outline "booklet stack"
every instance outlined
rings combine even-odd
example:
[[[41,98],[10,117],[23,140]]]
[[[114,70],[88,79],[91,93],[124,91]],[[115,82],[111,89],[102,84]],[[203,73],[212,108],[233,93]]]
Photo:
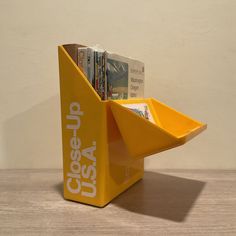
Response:
[[[78,47],[78,60],[77,58],[78,65],[101,98],[103,100],[112,100],[136,98],[144,98],[144,63],[140,61],[109,52],[103,49],[96,47]]]

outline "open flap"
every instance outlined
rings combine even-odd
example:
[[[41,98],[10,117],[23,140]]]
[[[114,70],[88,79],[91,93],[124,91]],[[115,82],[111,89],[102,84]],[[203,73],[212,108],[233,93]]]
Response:
[[[125,102],[119,101],[110,101],[110,106],[113,114],[122,136],[126,144],[128,149],[131,156],[135,158],[143,158],[152,154],[160,152],[183,144],[191,138],[195,136],[207,126],[193,120],[184,115],[153,99],[146,99],[138,100],[147,103],[155,118],[155,122],[153,123],[138,115],[134,112],[127,108],[121,105],[122,103],[126,103],[130,100],[126,100]]]

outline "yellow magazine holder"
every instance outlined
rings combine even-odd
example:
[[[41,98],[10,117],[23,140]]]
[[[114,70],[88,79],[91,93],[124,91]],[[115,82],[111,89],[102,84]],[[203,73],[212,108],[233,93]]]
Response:
[[[99,96],[76,64],[75,50],[78,45],[65,45],[58,47],[59,59],[61,104],[62,135],[63,149],[64,191],[64,195],[65,199],[76,201],[101,207],[105,206],[110,201],[137,181],[143,177],[144,171],[144,157],[178,146],[183,144],[198,134],[206,128],[206,125],[192,119],[180,113],[152,98],[143,99],[113,100],[102,101]],[[155,120],[155,124],[139,116],[122,105],[124,103],[147,103]]]

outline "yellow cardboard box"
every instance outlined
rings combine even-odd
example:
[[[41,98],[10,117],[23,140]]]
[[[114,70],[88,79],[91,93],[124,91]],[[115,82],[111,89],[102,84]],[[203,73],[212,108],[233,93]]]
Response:
[[[114,101],[102,101],[84,75],[76,64],[76,58],[74,52],[76,45],[58,46],[59,60],[61,103],[62,134],[63,148],[64,192],[65,199],[76,201],[96,206],[103,207],[119,194],[143,177],[144,169],[144,157],[178,146],[183,144],[206,128],[206,125],[192,119],[176,111],[156,100],[152,98]],[[142,103],[144,102],[148,104],[156,123],[154,124],[147,120],[139,116],[122,105],[122,103]]]

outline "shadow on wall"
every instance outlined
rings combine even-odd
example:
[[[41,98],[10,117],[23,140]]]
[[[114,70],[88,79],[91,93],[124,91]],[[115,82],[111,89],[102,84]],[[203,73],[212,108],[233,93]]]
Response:
[[[132,187],[112,201],[112,204],[114,204],[129,211],[131,211],[139,214],[152,216],[160,218],[166,219],[177,222],[181,222],[185,220],[187,216],[204,187],[205,182],[172,176],[169,175],[151,172],[145,172],[144,178]]]
[[[6,122],[4,126],[4,135],[6,155],[4,161],[6,168],[60,168],[62,165],[62,147],[61,143],[60,106],[60,99],[58,94],[24,112],[17,115]]]

